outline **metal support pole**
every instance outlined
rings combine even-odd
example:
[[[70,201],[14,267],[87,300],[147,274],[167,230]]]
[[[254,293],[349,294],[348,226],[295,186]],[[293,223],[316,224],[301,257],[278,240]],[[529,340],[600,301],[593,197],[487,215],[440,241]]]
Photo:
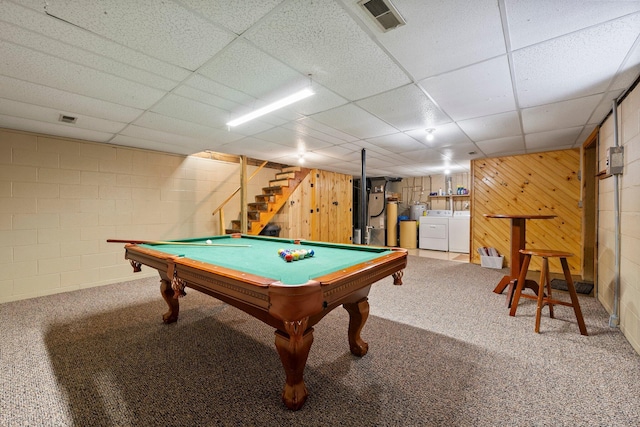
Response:
[[[366,193],[367,189],[366,178],[366,150],[363,148],[361,151],[361,174],[360,211],[360,242],[356,243],[365,243],[365,237],[367,230],[367,212]]]

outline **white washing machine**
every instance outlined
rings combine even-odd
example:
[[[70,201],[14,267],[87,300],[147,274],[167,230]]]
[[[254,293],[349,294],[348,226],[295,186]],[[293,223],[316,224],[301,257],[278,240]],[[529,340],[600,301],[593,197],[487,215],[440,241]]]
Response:
[[[449,251],[449,219],[453,213],[451,210],[428,210],[426,216],[421,216],[419,226],[419,243],[418,248],[423,249],[445,251]]]
[[[470,239],[470,211],[455,211],[449,219],[449,252],[469,253]]]

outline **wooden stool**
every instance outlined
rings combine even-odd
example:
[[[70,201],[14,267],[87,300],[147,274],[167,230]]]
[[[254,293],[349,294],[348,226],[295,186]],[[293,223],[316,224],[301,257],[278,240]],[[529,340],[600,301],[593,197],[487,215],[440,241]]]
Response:
[[[524,255],[521,271],[518,278],[514,296],[510,311],[510,316],[515,316],[518,304],[521,297],[537,300],[537,308],[536,315],[535,332],[539,333],[541,313],[542,308],[545,303],[549,306],[550,317],[554,319],[553,305],[561,305],[573,307],[580,331],[581,335],[588,335],[579,304],[578,298],[570,272],[566,258],[574,255],[571,253],[546,249],[525,249],[518,251]],[[571,303],[553,299],[549,275],[548,257],[559,258],[561,263],[571,300]],[[522,291],[525,286],[528,269],[532,255],[542,257],[542,265],[537,296],[522,294]],[[545,295],[545,286],[547,291],[547,295]]]

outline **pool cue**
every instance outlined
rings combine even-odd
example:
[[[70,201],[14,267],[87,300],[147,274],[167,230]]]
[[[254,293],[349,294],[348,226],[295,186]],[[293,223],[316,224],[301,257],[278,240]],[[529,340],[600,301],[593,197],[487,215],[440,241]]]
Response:
[[[238,247],[251,247],[251,245],[229,244],[218,244],[210,243],[212,244],[202,243],[174,242],[168,241],[135,240],[113,239],[107,239],[107,243],[123,243],[138,244],[161,245],[174,245],[197,246],[215,246]]]

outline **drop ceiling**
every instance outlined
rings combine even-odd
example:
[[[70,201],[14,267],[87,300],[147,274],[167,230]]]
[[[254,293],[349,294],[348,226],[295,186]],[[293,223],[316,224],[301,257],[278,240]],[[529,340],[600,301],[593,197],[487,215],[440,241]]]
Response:
[[[0,127],[179,154],[190,154],[206,150],[239,155],[286,164],[298,164],[302,152],[306,166],[357,175],[361,172],[361,152],[365,148],[367,175],[408,177],[467,171],[472,159],[579,147],[609,112],[612,104],[640,75],[640,1],[522,0],[391,0],[407,24],[384,32],[355,0],[135,0],[0,0]],[[310,84],[316,93],[313,97],[230,130],[225,122]],[[61,116],[77,117],[75,123],[60,122]],[[427,129],[435,129],[433,141],[426,141]]]

